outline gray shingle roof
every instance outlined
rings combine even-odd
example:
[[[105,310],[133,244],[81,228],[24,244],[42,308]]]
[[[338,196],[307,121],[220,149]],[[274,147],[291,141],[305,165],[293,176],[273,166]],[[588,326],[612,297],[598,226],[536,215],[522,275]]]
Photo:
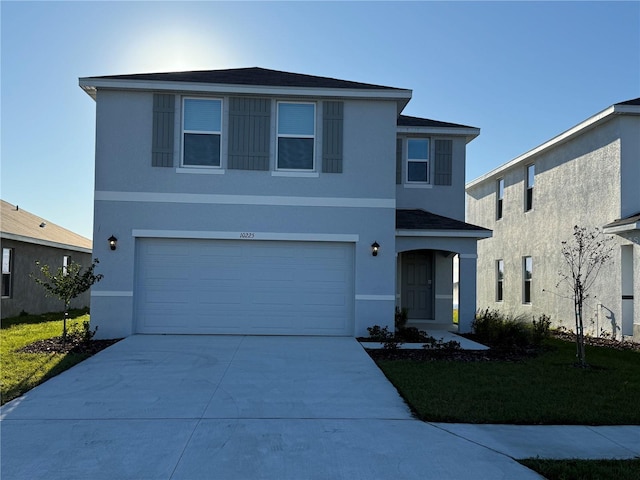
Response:
[[[92,249],[92,241],[78,234],[64,228],[5,201],[1,199],[0,204],[0,215],[1,219],[0,232],[0,236],[4,238],[18,237],[35,240],[31,243],[42,243],[46,242],[84,249]]]
[[[640,222],[640,212],[634,214],[624,218],[618,219],[604,226],[604,228],[614,227],[618,226],[631,225]]]
[[[636,98],[634,99],[618,103],[615,105],[627,105],[640,106],[640,98]]]
[[[473,127],[454,123],[444,122],[430,119],[401,115],[398,117],[397,126],[418,127],[457,128],[477,128]]]
[[[491,232],[488,229],[436,214],[420,209],[405,210],[399,209],[396,212],[396,229],[405,230],[463,230],[483,232]]]
[[[313,88],[363,89],[404,90],[397,88],[316,76],[273,70],[256,67],[232,69],[176,72],[132,74],[91,77],[97,79],[130,80],[171,82],[183,82],[217,84],[264,86],[304,87]]]

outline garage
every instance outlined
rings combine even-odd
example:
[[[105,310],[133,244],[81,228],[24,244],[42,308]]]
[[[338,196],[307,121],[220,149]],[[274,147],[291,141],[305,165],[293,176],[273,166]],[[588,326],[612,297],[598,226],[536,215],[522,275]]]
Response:
[[[136,333],[319,335],[352,335],[354,310],[354,244],[329,242],[178,239],[138,238],[136,242],[136,275],[134,295]]]

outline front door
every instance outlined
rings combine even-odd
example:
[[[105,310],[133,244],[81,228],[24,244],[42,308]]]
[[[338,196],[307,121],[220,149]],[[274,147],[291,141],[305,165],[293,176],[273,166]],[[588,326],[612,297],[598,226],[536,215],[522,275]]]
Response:
[[[401,273],[402,277],[401,292],[401,299],[402,307],[408,309],[408,319],[433,319],[433,256],[431,251],[414,251],[402,253]]]

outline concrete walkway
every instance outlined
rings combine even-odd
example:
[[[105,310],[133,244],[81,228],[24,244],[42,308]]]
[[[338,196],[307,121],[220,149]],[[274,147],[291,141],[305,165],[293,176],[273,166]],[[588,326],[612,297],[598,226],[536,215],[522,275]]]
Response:
[[[512,430],[513,443],[499,431],[466,429],[461,425],[428,424],[413,419],[404,402],[354,338],[317,337],[167,336],[132,336],[68,370],[1,408],[1,476],[11,480],[60,479],[189,479],[466,479],[541,478],[510,458],[531,456],[523,447],[518,451],[519,430]],[[538,445],[558,438],[557,432],[537,437]],[[619,458],[633,449],[621,447],[614,455]],[[633,442],[638,430],[633,434],[618,435]]]

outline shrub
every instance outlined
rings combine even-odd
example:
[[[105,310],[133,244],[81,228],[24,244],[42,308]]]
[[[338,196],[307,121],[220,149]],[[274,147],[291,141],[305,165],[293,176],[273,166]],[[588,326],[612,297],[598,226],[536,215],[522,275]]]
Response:
[[[542,315],[530,324],[526,322],[520,317],[511,317],[494,310],[486,309],[478,312],[472,324],[472,328],[477,340],[488,345],[493,349],[504,351],[516,351],[540,346],[544,339],[548,338],[551,321],[549,316]]]
[[[395,311],[395,327],[396,331],[404,329],[406,324],[408,320],[408,309],[402,308],[396,306]]]

